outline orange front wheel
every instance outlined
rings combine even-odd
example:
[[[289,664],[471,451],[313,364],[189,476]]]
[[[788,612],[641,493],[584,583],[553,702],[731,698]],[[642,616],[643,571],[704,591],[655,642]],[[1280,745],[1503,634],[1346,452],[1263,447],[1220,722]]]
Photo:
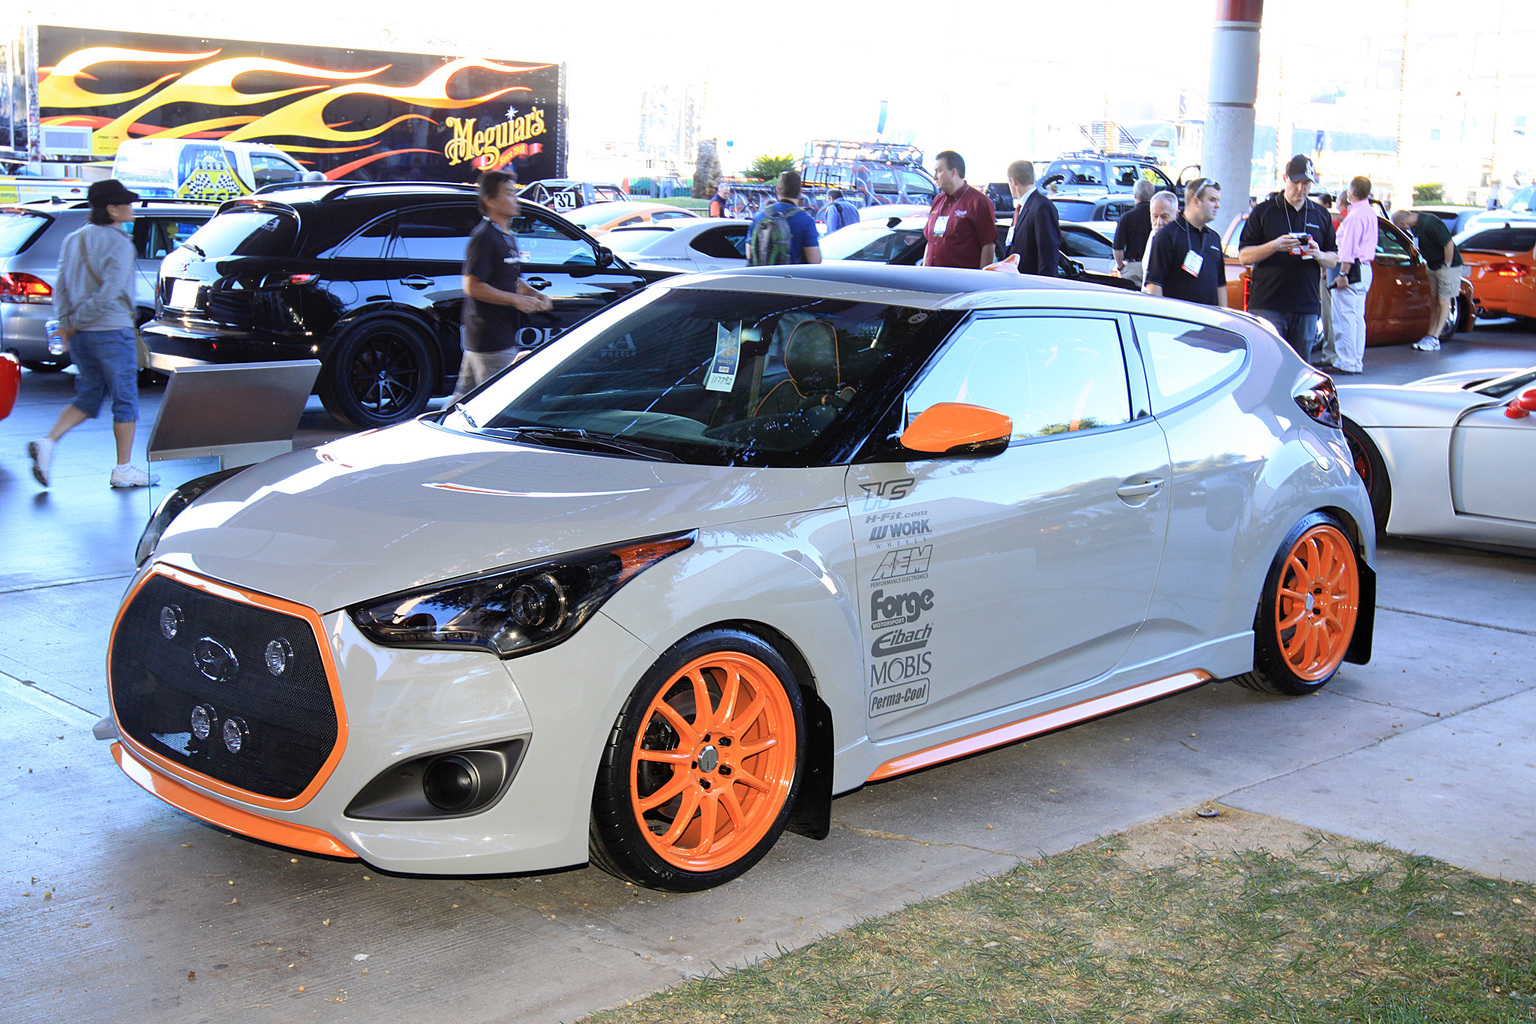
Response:
[[[712,630],[680,643],[659,660],[631,696],[610,737],[596,788],[590,846],[594,862],[620,877],[655,888],[687,892],[718,885],[742,873],[763,856],[784,829],[802,773],[804,718],[800,694],[791,669],[777,651],[754,635],[735,630]]]
[[[1268,574],[1255,625],[1255,671],[1236,680],[1252,688],[1291,694],[1307,694],[1327,683],[1342,663],[1355,636],[1362,593],[1361,578],[1356,548],[1340,523],[1333,516],[1316,512],[1302,519],[1288,534]]]

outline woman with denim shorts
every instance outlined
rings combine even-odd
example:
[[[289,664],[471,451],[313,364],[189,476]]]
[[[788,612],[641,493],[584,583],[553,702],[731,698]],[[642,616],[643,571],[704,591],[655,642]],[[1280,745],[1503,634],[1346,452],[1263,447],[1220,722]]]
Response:
[[[137,195],[112,178],[92,183],[87,192],[91,222],[66,238],[61,251],[58,277],[53,296],[56,317],[77,371],[74,396],[46,437],[28,443],[34,477],[44,486],[48,486],[54,446],[70,429],[97,415],[104,399],[110,395],[117,460],[109,481],[114,488],[140,487],[156,482],[145,471],[130,464],[138,414],[137,361],[133,291],[135,249],[123,226],[132,222]]]

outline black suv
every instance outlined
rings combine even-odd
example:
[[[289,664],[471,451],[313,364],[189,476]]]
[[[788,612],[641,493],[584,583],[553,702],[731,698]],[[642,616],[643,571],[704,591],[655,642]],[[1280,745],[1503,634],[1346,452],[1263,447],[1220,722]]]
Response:
[[[318,358],[323,364],[315,387],[327,411],[346,424],[361,428],[389,425],[420,413],[431,396],[450,392],[460,363],[461,267],[469,234],[481,219],[473,186],[459,184],[350,182],[282,186],[224,203],[217,215],[162,261],[153,322],[146,327],[152,367],[164,371],[195,364]],[[553,311],[530,316],[524,342],[542,344],[583,318],[673,272],[630,267],[575,226],[543,207],[525,201],[513,226],[525,255],[524,280],[554,300]]]

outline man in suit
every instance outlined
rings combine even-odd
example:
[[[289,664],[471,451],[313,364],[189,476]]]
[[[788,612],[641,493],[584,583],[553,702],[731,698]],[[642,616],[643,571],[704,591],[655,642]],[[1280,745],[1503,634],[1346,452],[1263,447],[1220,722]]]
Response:
[[[1010,192],[1014,199],[1014,221],[1009,233],[1006,255],[1019,255],[1018,268],[1020,273],[1051,277],[1057,276],[1060,258],[1061,238],[1058,212],[1048,196],[1036,187],[1034,166],[1031,161],[1019,160],[1010,165],[1007,173]]]

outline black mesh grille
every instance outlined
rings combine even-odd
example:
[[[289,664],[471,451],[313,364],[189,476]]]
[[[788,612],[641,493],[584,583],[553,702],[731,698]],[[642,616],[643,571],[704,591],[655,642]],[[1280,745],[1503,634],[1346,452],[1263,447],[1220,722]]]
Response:
[[[337,719],[324,666],[310,625],[299,617],[220,598],[160,575],[143,584],[124,614],[114,638],[109,669],[113,702],[121,727],[137,742],[169,759],[228,784],[271,798],[290,799],[306,789],[331,753],[337,738]],[[272,676],[264,657],[269,641],[286,640],[293,652],[281,677]],[[222,725],[236,716],[248,727],[239,754],[230,754],[222,740]],[[192,711],[200,704],[216,713],[209,737],[199,740],[191,730]],[[162,609],[178,609],[182,620],[170,640],[161,631]],[[217,680],[200,669],[195,655],[201,647]],[[233,654],[237,667],[230,667],[222,654]]]

